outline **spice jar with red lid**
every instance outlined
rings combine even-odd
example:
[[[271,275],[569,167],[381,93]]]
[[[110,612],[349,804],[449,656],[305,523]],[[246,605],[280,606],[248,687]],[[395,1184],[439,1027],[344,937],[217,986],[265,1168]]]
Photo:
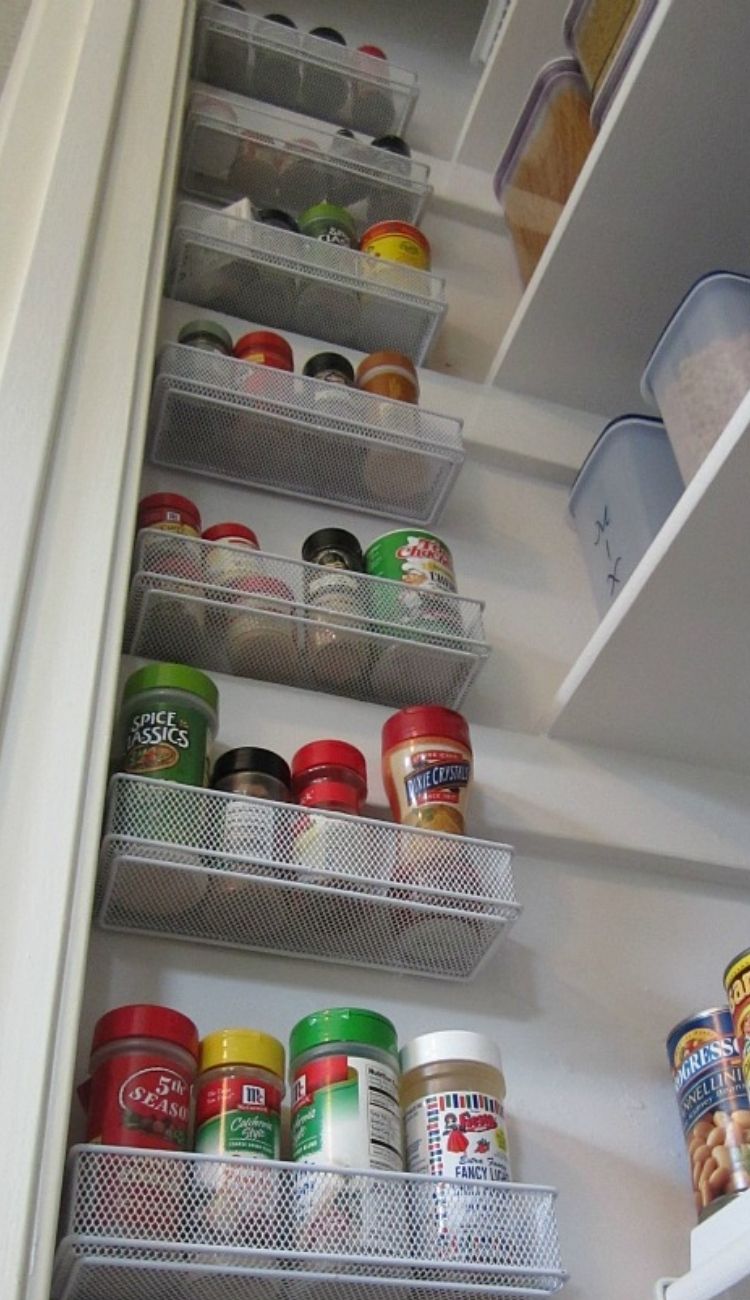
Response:
[[[327,803],[317,800],[330,798],[348,806],[335,809],[358,814],[367,793],[366,761],[361,751],[347,742],[333,739],[324,739],[311,742],[301,747],[294,755],[291,764],[293,796],[301,804],[328,807]],[[315,786],[323,782],[321,791],[315,793]]]
[[[154,493],[139,501],[137,519],[137,529],[153,528],[180,533],[199,538],[201,529],[201,517],[197,506],[190,499],[175,493]]]
[[[403,824],[458,834],[464,834],[466,805],[472,776],[472,749],[467,722],[459,712],[437,705],[421,705],[404,709],[387,719],[382,732],[383,779],[394,820]]]
[[[191,1091],[197,1066],[199,1038],[197,1028],[188,1017],[168,1007],[145,1004],[134,1004],[113,1009],[98,1019],[93,1032],[88,1085],[86,1141],[93,1143],[171,1151],[188,1150]]]
[[[283,336],[273,331],[260,330],[249,332],[239,338],[234,345],[234,356],[238,359],[287,371],[294,372],[294,360],[291,346]]]
[[[154,493],[139,502],[137,522],[140,543],[135,566],[142,572],[161,575],[150,604],[150,634],[155,640],[149,643],[150,653],[156,657],[172,658],[175,640],[190,640],[204,631],[204,608],[197,600],[175,600],[174,595],[203,597],[200,547],[191,541],[200,537],[201,518],[197,506],[188,498],[172,493]],[[173,578],[173,582],[163,582],[164,575]],[[164,644],[159,644],[163,632]]]
[[[204,551],[204,563],[207,580],[214,586],[231,587],[244,578],[253,576],[257,569],[257,562],[253,562],[252,556],[260,549],[257,535],[253,530],[240,523],[232,522],[221,522],[210,527],[203,532],[203,541],[217,543]]]

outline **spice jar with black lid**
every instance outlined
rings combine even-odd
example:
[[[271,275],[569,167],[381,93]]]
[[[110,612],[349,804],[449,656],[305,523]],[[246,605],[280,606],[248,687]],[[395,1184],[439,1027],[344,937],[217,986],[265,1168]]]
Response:
[[[346,358],[339,354],[331,352],[323,352],[315,355],[306,361],[302,373],[306,376],[320,381],[318,386],[306,393],[306,397],[315,414],[326,420],[331,417],[352,420],[352,400],[349,390],[355,386],[354,369]]]
[[[360,630],[367,613],[363,581],[355,575],[363,572],[363,559],[358,540],[344,529],[329,528],[319,530],[306,539],[302,552],[304,561],[320,567],[305,570],[305,586],[309,623],[307,631],[306,648],[312,673],[318,684],[332,691],[351,690],[357,686],[364,691],[366,684],[364,678],[370,661],[370,647],[366,630]]]
[[[311,116],[328,120],[335,120],[349,96],[349,81],[344,71],[336,71],[322,61],[324,56],[320,42],[324,41],[342,47],[346,47],[346,40],[336,29],[326,26],[318,26],[310,30],[310,37],[318,38],[313,42],[306,42],[306,49],[313,54],[316,61],[311,60],[304,65],[300,95],[300,111]]]
[[[297,108],[300,83],[300,70],[297,40],[293,34],[297,32],[296,23],[285,14],[275,12],[264,15],[264,23],[271,23],[288,30],[283,34],[278,32],[278,46],[275,31],[263,27],[258,30],[263,40],[254,49],[254,64],[251,71],[248,89],[244,92],[247,96],[284,108]]]
[[[254,219],[262,224],[294,233],[299,233],[299,226],[295,219],[287,212],[279,208],[268,207],[259,209],[254,212]]]
[[[302,373],[306,376],[330,383],[348,386],[354,386],[355,380],[355,373],[353,367],[346,357],[334,352],[320,352],[309,358],[305,364]]]
[[[291,774],[287,762],[273,751],[252,746],[243,746],[226,752],[215,762],[211,782],[212,789],[278,802],[289,802],[291,795]],[[271,810],[258,809],[255,805],[231,801],[225,806],[224,847],[228,855],[234,857],[246,857],[255,855],[266,860],[273,858],[275,846],[274,818]]]
[[[372,187],[369,195],[367,209],[367,226],[386,220],[401,220],[409,222],[413,219],[413,194],[394,188],[401,181],[409,182],[411,175],[411,150],[406,141],[400,136],[389,134],[380,136],[372,140],[371,147],[388,153],[390,157],[389,161],[383,160],[389,175],[393,179],[394,187],[386,190],[379,187]]]

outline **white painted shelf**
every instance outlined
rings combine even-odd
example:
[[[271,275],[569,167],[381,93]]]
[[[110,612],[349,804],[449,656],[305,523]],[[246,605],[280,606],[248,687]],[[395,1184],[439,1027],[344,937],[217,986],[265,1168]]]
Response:
[[[694,1229],[691,1235],[691,1269],[678,1279],[663,1279],[657,1284],[655,1300],[745,1300],[750,1293],[750,1198],[741,1195]]]
[[[608,415],[644,409],[638,382],[649,352],[678,301],[696,278],[717,267],[750,272],[747,208],[750,159],[745,143],[750,123],[750,106],[745,85],[744,54],[750,42],[750,7],[745,0],[722,0],[720,23],[714,7],[699,0],[661,0],[576,185],[501,344],[491,376],[502,387]]]
[[[750,393],[744,400],[557,693],[557,712],[549,732],[556,738],[594,743],[694,763],[747,771],[750,767],[750,573],[746,557],[750,460]]]

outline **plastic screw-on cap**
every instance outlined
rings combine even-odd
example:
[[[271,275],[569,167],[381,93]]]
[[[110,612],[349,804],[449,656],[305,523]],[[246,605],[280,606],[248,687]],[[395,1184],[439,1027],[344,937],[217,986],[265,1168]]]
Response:
[[[273,751],[258,747],[244,746],[227,751],[216,760],[212,776],[212,787],[228,776],[240,773],[257,772],[275,779],[291,791],[291,773],[288,765],[284,759]]]
[[[290,1061],[312,1048],[323,1044],[341,1042],[364,1043],[382,1050],[394,1056],[397,1054],[397,1032],[391,1021],[381,1014],[370,1010],[344,1007],[318,1011],[299,1021],[290,1032]]]
[[[203,1072],[224,1065],[248,1065],[258,1067],[280,1077],[282,1094],[285,1069],[285,1054],[283,1045],[275,1038],[259,1030],[238,1028],[218,1030],[206,1036],[200,1043],[199,1071]]]
[[[112,1009],[103,1015],[95,1025],[92,1041],[92,1053],[104,1045],[125,1038],[132,1037],[163,1040],[182,1047],[197,1059],[199,1038],[196,1026],[188,1017],[171,1008],[150,1004],[132,1004]]]
[[[208,541],[219,541],[231,538],[245,542],[259,550],[259,541],[254,531],[242,524],[231,522],[222,522],[207,528],[202,535],[202,539]]]
[[[322,739],[305,744],[294,754],[291,765],[293,780],[313,768],[324,766],[339,766],[351,769],[366,783],[366,761],[363,754],[354,746],[346,742],[333,739]]]
[[[388,718],[383,726],[382,737],[383,750],[387,751],[409,739],[423,737],[446,737],[472,750],[468,724],[463,716],[457,712],[442,706],[420,705],[404,709]]]
[[[401,1071],[405,1073],[416,1068],[443,1061],[463,1061],[482,1064],[498,1070],[502,1069],[499,1049],[496,1043],[487,1036],[470,1031],[456,1030],[452,1031],[439,1031],[420,1035],[402,1048],[400,1054]]]
[[[144,666],[129,676],[123,689],[123,702],[146,690],[157,688],[179,690],[196,695],[211,707],[214,712],[218,709],[219,694],[215,683],[206,675],[200,671],[182,664],[162,663],[155,663]]]

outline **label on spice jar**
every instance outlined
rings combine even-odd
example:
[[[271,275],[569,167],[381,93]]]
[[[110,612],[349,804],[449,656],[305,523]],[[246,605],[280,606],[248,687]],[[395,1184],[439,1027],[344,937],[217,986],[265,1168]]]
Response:
[[[246,803],[233,801],[227,803],[225,810],[224,831],[224,850],[232,857],[248,857],[268,860],[273,859],[275,832],[275,809]],[[265,862],[254,862],[252,870],[267,868]]]
[[[471,764],[460,750],[426,749],[407,756],[403,778],[404,797],[407,810],[406,822],[429,829],[464,834],[463,806],[471,777]]]
[[[242,1155],[265,1159],[278,1159],[280,1154],[280,1117],[281,1091],[258,1079],[237,1079],[225,1078],[205,1085],[199,1090],[196,1105],[195,1151],[203,1154]]]
[[[344,1054],[336,1054],[311,1062],[294,1072],[292,1106],[292,1158],[296,1161],[385,1170],[399,1170],[403,1167],[401,1121],[396,1070],[373,1060]]]
[[[151,710],[131,714],[127,722],[124,760],[121,768],[125,773],[154,776],[196,786],[204,785],[208,739],[208,721],[202,711],[183,706],[179,711],[166,709]]]
[[[152,1054],[133,1053],[115,1056],[98,1067],[92,1080],[87,1133],[87,1141],[102,1144],[166,1150],[184,1150],[187,1146],[192,1076],[173,1061],[160,1063]]]
[[[421,1099],[408,1108],[405,1117],[406,1150],[407,1166],[410,1172],[460,1179],[475,1182],[503,1182],[509,1180],[510,1175],[503,1107],[498,1099],[484,1094],[468,1093],[435,1093]]]

